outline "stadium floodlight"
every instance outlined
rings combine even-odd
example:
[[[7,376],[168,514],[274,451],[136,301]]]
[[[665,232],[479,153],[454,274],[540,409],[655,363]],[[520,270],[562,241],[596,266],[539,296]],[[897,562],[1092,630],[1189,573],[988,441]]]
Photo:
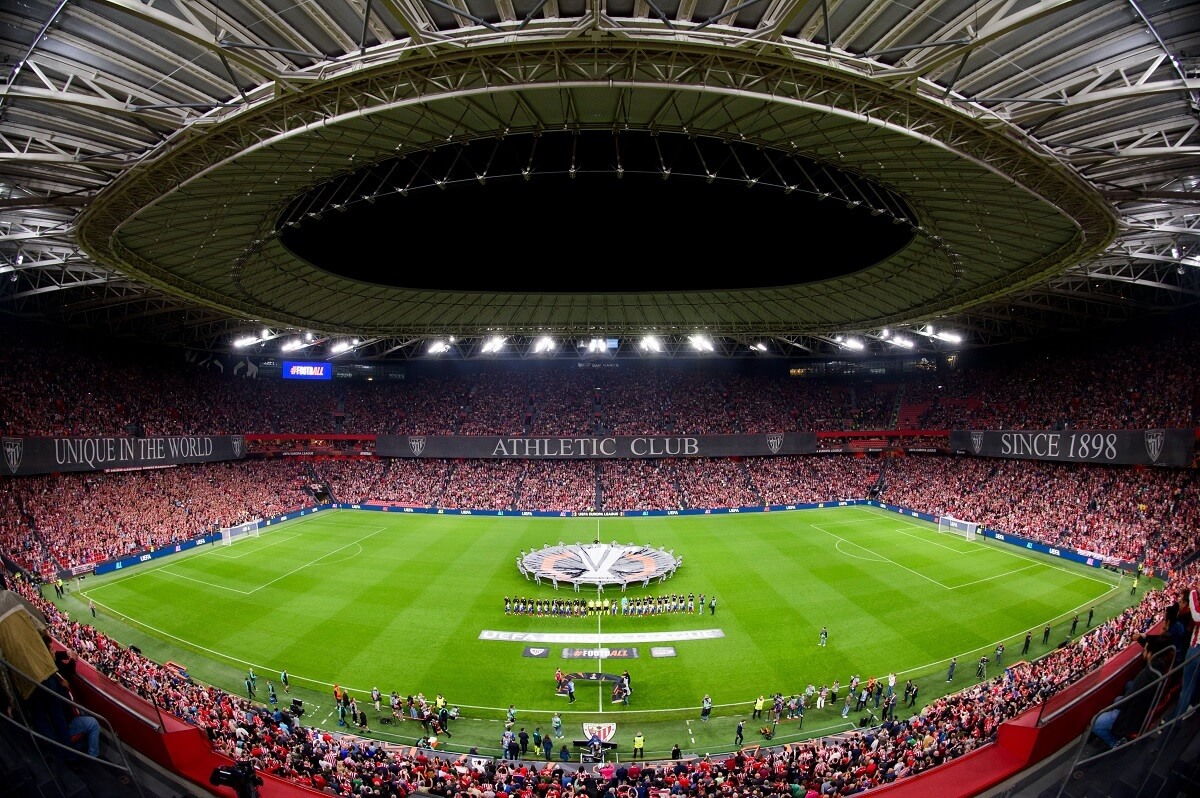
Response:
[[[605,339],[599,338],[592,338],[587,342],[587,346],[586,348],[588,353],[604,353],[607,349],[607,345]]]
[[[244,348],[260,342],[258,338],[251,336],[246,336],[234,340],[233,345],[237,348]]]
[[[534,353],[544,353],[549,351],[553,351],[556,347],[554,340],[548,336],[542,336],[535,341],[533,349]]]
[[[651,335],[647,335],[642,338],[640,345],[642,349],[654,352],[663,352],[663,346],[661,341],[657,336]]]
[[[305,341],[309,343],[314,342],[314,334],[311,332],[306,332],[304,336]]]
[[[761,341],[751,345],[750,349],[760,352],[764,352],[768,351],[768,347],[765,343]]]
[[[442,341],[432,341],[428,347],[427,352],[432,355],[438,355],[449,351],[450,347],[449,343]]]
[[[340,354],[350,350],[354,345],[349,341],[340,341],[335,343],[331,347],[331,352],[334,354]]]
[[[293,339],[283,343],[281,349],[285,352],[290,352],[301,348],[304,346],[304,342],[297,339]]]
[[[506,337],[498,336],[492,336],[483,343],[481,351],[486,354],[499,352],[503,347],[507,339]]]
[[[908,349],[912,349],[915,345],[913,341],[907,338],[897,336],[892,338],[888,341],[893,345]]]
[[[861,351],[865,349],[865,343],[858,339],[850,338],[844,341],[843,346],[846,348],[852,349],[857,351]]]
[[[271,337],[271,333],[269,329],[263,328],[260,336],[263,340]]]
[[[714,344],[707,336],[698,334],[693,334],[688,337],[689,342],[694,350],[704,352],[714,352]]]
[[[946,331],[942,331],[934,335],[935,338],[952,343],[961,343],[962,337],[958,334]]]
[[[891,334],[890,330],[887,328],[883,328],[880,332],[879,337],[883,340],[887,340]]]

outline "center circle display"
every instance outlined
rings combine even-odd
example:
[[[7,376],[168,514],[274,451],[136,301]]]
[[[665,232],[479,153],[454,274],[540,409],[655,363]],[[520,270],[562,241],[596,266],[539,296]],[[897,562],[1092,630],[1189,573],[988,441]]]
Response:
[[[555,546],[547,544],[541,549],[524,552],[517,558],[518,568],[526,578],[569,583],[573,585],[626,586],[640,583],[646,585],[654,579],[663,580],[671,576],[682,563],[682,557],[676,557],[673,549],[669,551],[647,545],[614,543],[565,544],[561,542]]]

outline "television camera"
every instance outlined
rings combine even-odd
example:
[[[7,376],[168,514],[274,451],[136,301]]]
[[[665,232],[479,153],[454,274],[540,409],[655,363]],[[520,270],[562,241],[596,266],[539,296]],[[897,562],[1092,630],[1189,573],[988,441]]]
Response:
[[[218,786],[228,786],[233,788],[238,798],[258,798],[259,794],[258,787],[263,784],[263,779],[256,774],[253,763],[249,761],[239,761],[230,766],[215,767],[210,777],[211,784]]]

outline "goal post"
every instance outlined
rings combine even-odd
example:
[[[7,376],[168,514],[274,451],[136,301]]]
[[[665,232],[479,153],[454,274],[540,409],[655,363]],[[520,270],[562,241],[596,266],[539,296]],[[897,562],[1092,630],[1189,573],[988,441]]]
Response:
[[[978,523],[955,518],[948,515],[939,516],[938,527],[939,532],[957,535],[971,541],[976,540],[979,527]]]
[[[247,522],[231,527],[221,529],[221,544],[227,546],[231,545],[237,540],[246,537],[258,537],[261,524],[260,520],[257,519],[252,521]]]

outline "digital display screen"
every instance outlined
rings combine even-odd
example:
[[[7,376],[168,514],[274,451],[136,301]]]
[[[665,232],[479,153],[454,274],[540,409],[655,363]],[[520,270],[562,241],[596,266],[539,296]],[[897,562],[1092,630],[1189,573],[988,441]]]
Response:
[[[333,365],[328,362],[288,361],[283,361],[281,374],[284,379],[303,380],[331,380],[333,376]]]

